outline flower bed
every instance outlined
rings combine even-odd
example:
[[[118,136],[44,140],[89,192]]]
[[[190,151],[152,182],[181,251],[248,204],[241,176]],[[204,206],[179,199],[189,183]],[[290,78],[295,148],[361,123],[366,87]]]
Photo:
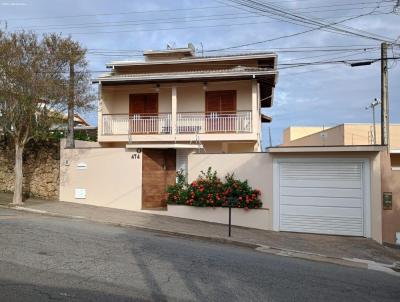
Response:
[[[170,186],[167,189],[167,204],[172,205],[183,205],[199,207],[227,207],[230,203],[233,207],[248,209],[254,209],[261,208],[262,203],[259,197],[261,193],[260,191],[249,186],[248,182],[239,180],[234,177],[234,174],[228,174],[225,176],[223,181],[218,177],[216,171],[212,171],[209,167],[206,173],[202,171],[200,176],[190,184],[187,184],[185,177],[181,172],[178,172],[176,185]]]

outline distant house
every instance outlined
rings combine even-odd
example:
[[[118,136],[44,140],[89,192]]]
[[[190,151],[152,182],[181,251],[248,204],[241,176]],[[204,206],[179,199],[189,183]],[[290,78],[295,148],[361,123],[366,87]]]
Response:
[[[381,129],[380,125],[376,125],[376,141],[373,136],[373,124],[351,123],[346,123],[331,127],[299,126],[295,126],[289,127],[284,130],[282,146],[288,147],[317,146],[344,146],[359,145],[357,146],[373,145],[375,141],[379,146],[381,139]],[[400,124],[390,124],[389,131],[390,156],[393,169],[400,169]]]
[[[285,129],[283,135],[283,141],[282,146],[334,146],[357,145],[374,145],[374,133],[372,124],[352,123],[346,123],[335,126],[324,127],[306,126],[292,126]],[[391,149],[400,149],[400,124],[391,124],[389,129],[390,137],[390,143]],[[376,140],[377,144],[380,144],[381,138],[381,130],[380,125],[376,125]]]

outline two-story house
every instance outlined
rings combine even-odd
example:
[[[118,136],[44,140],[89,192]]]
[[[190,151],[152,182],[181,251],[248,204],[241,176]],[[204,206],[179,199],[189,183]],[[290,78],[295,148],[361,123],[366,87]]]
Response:
[[[187,48],[179,48],[163,50],[150,50],[143,53],[144,61],[115,61],[106,65],[111,71],[100,76],[94,82],[99,84],[100,95],[98,117],[98,141],[102,147],[118,147],[135,148],[143,151],[143,183],[157,179],[167,179],[167,183],[175,180],[175,171],[179,169],[186,170],[188,153],[195,151],[210,153],[219,152],[229,153],[261,151],[261,123],[270,122],[271,118],[260,113],[262,108],[272,107],[274,89],[277,77],[277,55],[273,53],[244,54],[217,56],[196,56],[193,46],[189,44]],[[160,185],[165,189],[165,182]]]

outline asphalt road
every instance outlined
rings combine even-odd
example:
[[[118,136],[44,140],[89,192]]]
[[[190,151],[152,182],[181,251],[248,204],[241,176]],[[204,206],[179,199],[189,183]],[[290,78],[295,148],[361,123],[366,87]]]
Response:
[[[163,235],[134,229],[99,224],[81,220],[51,217],[10,210],[0,209],[0,301],[211,301],[393,301],[400,301],[400,278],[380,272],[270,255],[247,248]]]

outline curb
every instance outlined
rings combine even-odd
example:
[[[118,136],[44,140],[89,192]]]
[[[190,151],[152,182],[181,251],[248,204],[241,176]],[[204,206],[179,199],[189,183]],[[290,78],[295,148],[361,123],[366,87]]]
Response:
[[[398,263],[386,264],[363,259],[334,257],[321,254],[314,253],[280,248],[258,244],[221,237],[198,235],[189,233],[163,230],[139,225],[102,221],[82,216],[77,216],[55,213],[37,209],[19,206],[8,206],[0,205],[0,208],[12,209],[42,215],[57,217],[76,219],[83,219],[89,221],[120,227],[131,227],[136,229],[185,238],[191,238],[201,240],[233,245],[256,250],[256,251],[279,256],[297,258],[312,261],[335,264],[349,267],[366,269],[378,271],[390,274],[394,276],[400,277],[399,265]]]

